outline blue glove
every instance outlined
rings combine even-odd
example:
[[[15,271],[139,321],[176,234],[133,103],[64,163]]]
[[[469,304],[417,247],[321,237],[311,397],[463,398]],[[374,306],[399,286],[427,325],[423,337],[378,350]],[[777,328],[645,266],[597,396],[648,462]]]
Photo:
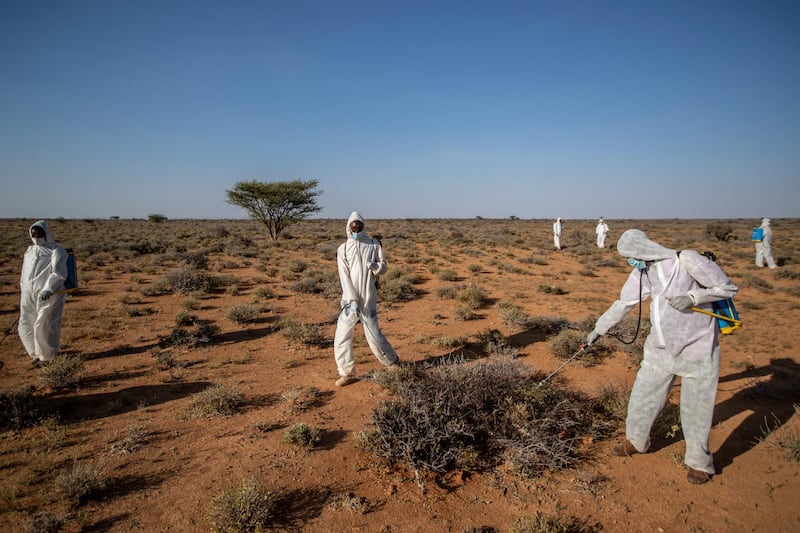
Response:
[[[600,336],[600,334],[593,330],[588,334],[586,343],[587,345],[588,346],[592,345]]]
[[[53,291],[49,290],[43,290],[40,294],[40,298],[42,301],[46,301],[53,296]]]
[[[669,304],[674,308],[678,310],[684,310],[689,308],[695,305],[694,299],[689,295],[681,295],[679,296],[675,296],[669,299]]]

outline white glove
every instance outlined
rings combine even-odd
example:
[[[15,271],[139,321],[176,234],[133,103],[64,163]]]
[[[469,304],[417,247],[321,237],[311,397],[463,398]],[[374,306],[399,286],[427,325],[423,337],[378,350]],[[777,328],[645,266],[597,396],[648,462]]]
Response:
[[[43,290],[40,294],[40,298],[42,301],[46,301],[53,296],[53,291],[49,290]]]
[[[586,343],[587,345],[588,346],[592,345],[600,336],[600,334],[593,330],[588,334]]]
[[[681,295],[669,298],[669,304],[674,308],[678,310],[684,310],[695,305],[694,299],[689,295]]]

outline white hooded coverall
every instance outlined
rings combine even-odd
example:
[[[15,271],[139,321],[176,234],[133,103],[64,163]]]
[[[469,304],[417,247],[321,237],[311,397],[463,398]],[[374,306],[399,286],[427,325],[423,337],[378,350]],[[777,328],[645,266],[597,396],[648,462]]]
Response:
[[[557,218],[553,225],[553,231],[554,245],[557,250],[561,250],[561,244],[562,224],[561,219]]]
[[[759,267],[763,267],[765,260],[769,268],[774,269],[777,267],[771,252],[771,222],[769,218],[763,218],[760,226],[763,231],[762,242],[755,242],[755,264]]]
[[[337,248],[337,266],[342,289],[341,310],[338,318],[334,341],[334,354],[339,376],[355,376],[355,359],[353,347],[353,337],[355,325],[361,320],[366,338],[372,352],[381,363],[387,366],[397,363],[399,359],[395,351],[378,326],[376,276],[385,273],[387,268],[381,245],[377,240],[367,236],[364,229],[356,239],[351,236],[350,225],[355,219],[363,223],[365,219],[355,210],[348,219],[346,228],[347,240]]]
[[[605,223],[603,218],[600,219],[596,227],[596,243],[597,247],[601,248],[605,248],[605,240],[610,227]]]
[[[686,250],[679,253],[649,240],[643,232],[634,229],[624,232],[617,244],[618,252],[625,257],[647,261],[647,269],[643,272],[634,268],[621,290],[620,297],[597,321],[594,331],[602,336],[639,303],[640,282],[642,299],[651,298],[650,311],[651,330],[645,342],[643,359],[630,396],[626,421],[626,437],[638,451],[644,452],[649,448],[651,427],[664,405],[676,376],[681,376],[680,418],[686,444],[685,464],[693,469],[715,474],[713,458],[708,445],[719,375],[719,351],[718,328],[715,318],[687,309],[680,311],[669,305],[669,298],[684,295],[691,296],[697,307],[711,311],[711,302],[733,297],[739,291],[715,262],[693,250]]]
[[[26,352],[33,360],[52,361],[58,352],[60,343],[61,323],[65,301],[64,281],[67,277],[67,251],[57,244],[45,220],[39,220],[30,227],[38,226],[45,231],[44,243],[39,244],[32,238],[33,244],[28,247],[24,255],[20,285],[21,291],[20,314],[18,332]],[[52,291],[52,296],[46,300],[41,300],[41,295],[44,290]]]

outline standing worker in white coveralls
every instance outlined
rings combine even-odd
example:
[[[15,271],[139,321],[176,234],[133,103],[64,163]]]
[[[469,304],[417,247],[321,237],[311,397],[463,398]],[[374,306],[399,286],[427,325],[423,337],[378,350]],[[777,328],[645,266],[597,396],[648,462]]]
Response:
[[[772,235],[771,228],[771,220],[768,218],[763,218],[760,227],[763,231],[762,240],[755,243],[755,264],[759,267],[763,267],[766,259],[767,266],[771,269],[776,269],[777,265],[771,253],[771,239]]]
[[[68,252],[57,244],[45,220],[39,220],[30,227],[29,234],[33,244],[28,247],[24,255],[20,285],[21,291],[20,314],[18,332],[25,349],[35,365],[53,360],[59,351],[62,316],[65,302],[65,291],[64,282],[68,275],[67,266]]]
[[[693,250],[679,252],[664,247],[648,239],[641,230],[631,229],[622,234],[617,244],[617,250],[634,268],[621,290],[620,296],[597,321],[586,341],[589,345],[623,319],[642,300],[651,296],[650,311],[651,330],[645,342],[643,359],[630,395],[626,420],[626,440],[611,451],[616,456],[626,456],[646,452],[649,448],[651,427],[664,405],[676,376],[681,376],[680,417],[686,446],[684,461],[688,468],[687,481],[696,484],[708,482],[715,472],[712,455],[708,444],[719,377],[720,352],[716,318],[690,310],[694,306],[710,311],[712,302],[732,297],[739,291],[715,262]]]
[[[557,250],[561,250],[561,244],[562,224],[560,216],[553,224],[553,231],[554,245]]]
[[[334,352],[339,378],[335,384],[339,386],[345,386],[356,381],[353,342],[354,329],[358,321],[362,322],[366,339],[374,355],[385,366],[399,365],[399,358],[389,342],[382,333],[378,325],[376,276],[385,273],[387,268],[380,242],[366,235],[363,217],[354,210],[348,219],[346,228],[347,240],[337,248],[337,265],[342,289],[341,310],[338,318],[334,341]]]
[[[596,227],[596,241],[597,247],[601,248],[605,248],[605,242],[609,229],[603,218],[601,217]]]

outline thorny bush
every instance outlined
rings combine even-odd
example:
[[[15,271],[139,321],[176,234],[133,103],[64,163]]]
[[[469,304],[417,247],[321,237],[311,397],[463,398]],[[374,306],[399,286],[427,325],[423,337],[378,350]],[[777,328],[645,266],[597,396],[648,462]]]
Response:
[[[524,364],[504,357],[469,365],[456,357],[427,371],[414,367],[404,367],[397,371],[372,374],[372,379],[396,395],[396,399],[383,402],[373,412],[371,424],[360,435],[360,443],[386,462],[404,464],[412,469],[420,486],[426,473],[443,474],[451,470],[487,470],[505,463],[509,471],[522,477],[534,477],[547,470],[572,466],[588,453],[588,444],[612,431],[613,425],[588,399],[575,392],[567,391],[551,381],[542,383],[543,373],[530,371]]]

